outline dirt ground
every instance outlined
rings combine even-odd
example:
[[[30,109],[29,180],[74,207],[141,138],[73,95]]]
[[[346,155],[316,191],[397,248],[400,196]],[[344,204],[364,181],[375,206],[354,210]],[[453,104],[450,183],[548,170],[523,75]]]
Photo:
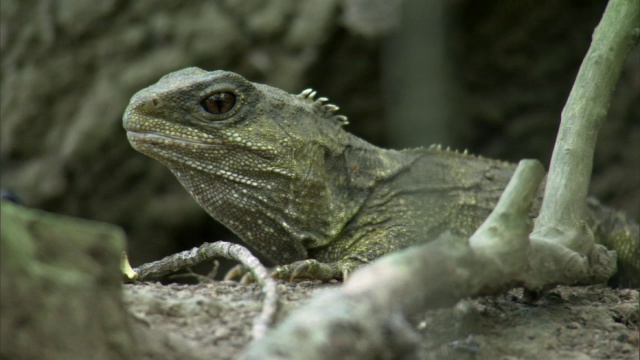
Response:
[[[521,289],[515,289],[505,295],[460,301],[454,308],[429,311],[414,319],[415,329],[423,338],[419,359],[638,359],[640,350],[639,329],[639,294],[637,290],[591,286],[587,287],[558,287],[534,304],[523,302]],[[124,297],[139,332],[163,338],[164,347],[155,354],[143,354],[142,358],[157,359],[185,358],[204,359],[230,359],[249,343],[252,321],[260,310],[262,296],[258,285],[244,285],[234,282],[210,281],[195,285],[148,283],[124,286]],[[281,318],[307,302],[314,294],[339,285],[314,282],[282,283],[278,285],[282,301]]]

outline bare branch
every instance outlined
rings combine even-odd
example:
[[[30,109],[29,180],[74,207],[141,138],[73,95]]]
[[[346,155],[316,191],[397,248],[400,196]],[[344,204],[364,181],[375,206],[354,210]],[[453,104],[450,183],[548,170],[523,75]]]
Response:
[[[594,32],[592,43],[584,59],[563,112],[559,131],[553,153],[542,206],[531,239],[534,250],[532,271],[543,271],[532,275],[527,284],[527,288],[541,288],[548,284],[573,284],[578,279],[590,277],[589,257],[598,258],[606,262],[612,262],[604,249],[594,245],[593,233],[586,223],[586,198],[591,176],[593,157],[599,128],[605,120],[610,101],[621,72],[627,53],[637,44],[640,34],[640,8],[638,0],[610,0],[600,23]],[[605,273],[595,278],[611,276]]]

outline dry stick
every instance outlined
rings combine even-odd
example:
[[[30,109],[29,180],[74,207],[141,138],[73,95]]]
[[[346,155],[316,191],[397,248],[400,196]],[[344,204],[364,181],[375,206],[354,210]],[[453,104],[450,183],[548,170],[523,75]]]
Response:
[[[217,257],[222,257],[240,262],[248,268],[261,286],[265,297],[261,313],[254,321],[252,332],[254,340],[263,337],[269,327],[273,324],[278,306],[278,296],[276,282],[268,274],[266,269],[257,258],[252,255],[249,250],[242,246],[232,243],[219,241],[214,243],[204,243],[200,247],[178,253],[154,262],[145,264],[133,270],[138,274],[138,282],[160,277]]]
[[[611,273],[593,274],[593,261],[615,263],[614,254],[608,254],[601,245],[594,246],[593,234],[585,222],[586,200],[591,175],[593,158],[599,128],[605,121],[609,104],[628,52],[637,44],[640,34],[640,0],[610,0],[600,23],[594,31],[592,43],[584,59],[567,102],[563,110],[560,127],[554,149],[541,210],[531,237],[531,244],[535,254],[532,260],[532,271],[547,270],[539,273],[532,273],[526,287],[532,289],[539,289],[550,283],[574,284],[577,280],[592,277],[592,281],[610,277]]]
[[[396,252],[377,260],[369,266],[355,272],[343,286],[335,290],[326,292],[292,314],[266,337],[250,345],[240,357],[246,359],[280,359],[391,358],[409,357],[415,350],[417,341],[409,323],[403,319],[430,308],[449,306],[466,297],[501,292],[520,282],[520,278],[527,265],[529,227],[527,223],[529,206],[544,175],[544,169],[537,160],[522,160],[493,212],[473,237],[470,245],[467,239],[447,233],[430,243]]]

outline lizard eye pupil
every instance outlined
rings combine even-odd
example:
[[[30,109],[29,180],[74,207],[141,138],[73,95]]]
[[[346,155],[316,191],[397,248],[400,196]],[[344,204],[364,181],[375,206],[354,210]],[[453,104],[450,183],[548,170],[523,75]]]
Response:
[[[218,92],[204,99],[201,103],[202,107],[209,113],[219,115],[224,114],[230,111],[235,106],[236,102],[236,97],[233,93],[227,92]]]

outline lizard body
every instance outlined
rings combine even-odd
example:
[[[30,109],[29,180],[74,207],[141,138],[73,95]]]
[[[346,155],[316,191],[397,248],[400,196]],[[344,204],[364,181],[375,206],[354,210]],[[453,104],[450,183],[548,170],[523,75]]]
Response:
[[[309,277],[324,280],[341,277],[356,268],[389,252],[432,239],[447,229],[465,235],[472,234],[492,210],[514,170],[512,164],[434,148],[395,151],[378,148],[343,130],[347,118],[334,114],[338,108],[308,90],[296,96],[266,85],[252,83],[235,73],[222,71],[207,72],[197,68],[188,68],[164,76],[158,83],[140,91],[133,97],[122,120],[130,142],[135,149],[164,163],[203,208],[247,243],[281,267],[279,276]],[[640,255],[635,254],[635,261],[640,263]]]

